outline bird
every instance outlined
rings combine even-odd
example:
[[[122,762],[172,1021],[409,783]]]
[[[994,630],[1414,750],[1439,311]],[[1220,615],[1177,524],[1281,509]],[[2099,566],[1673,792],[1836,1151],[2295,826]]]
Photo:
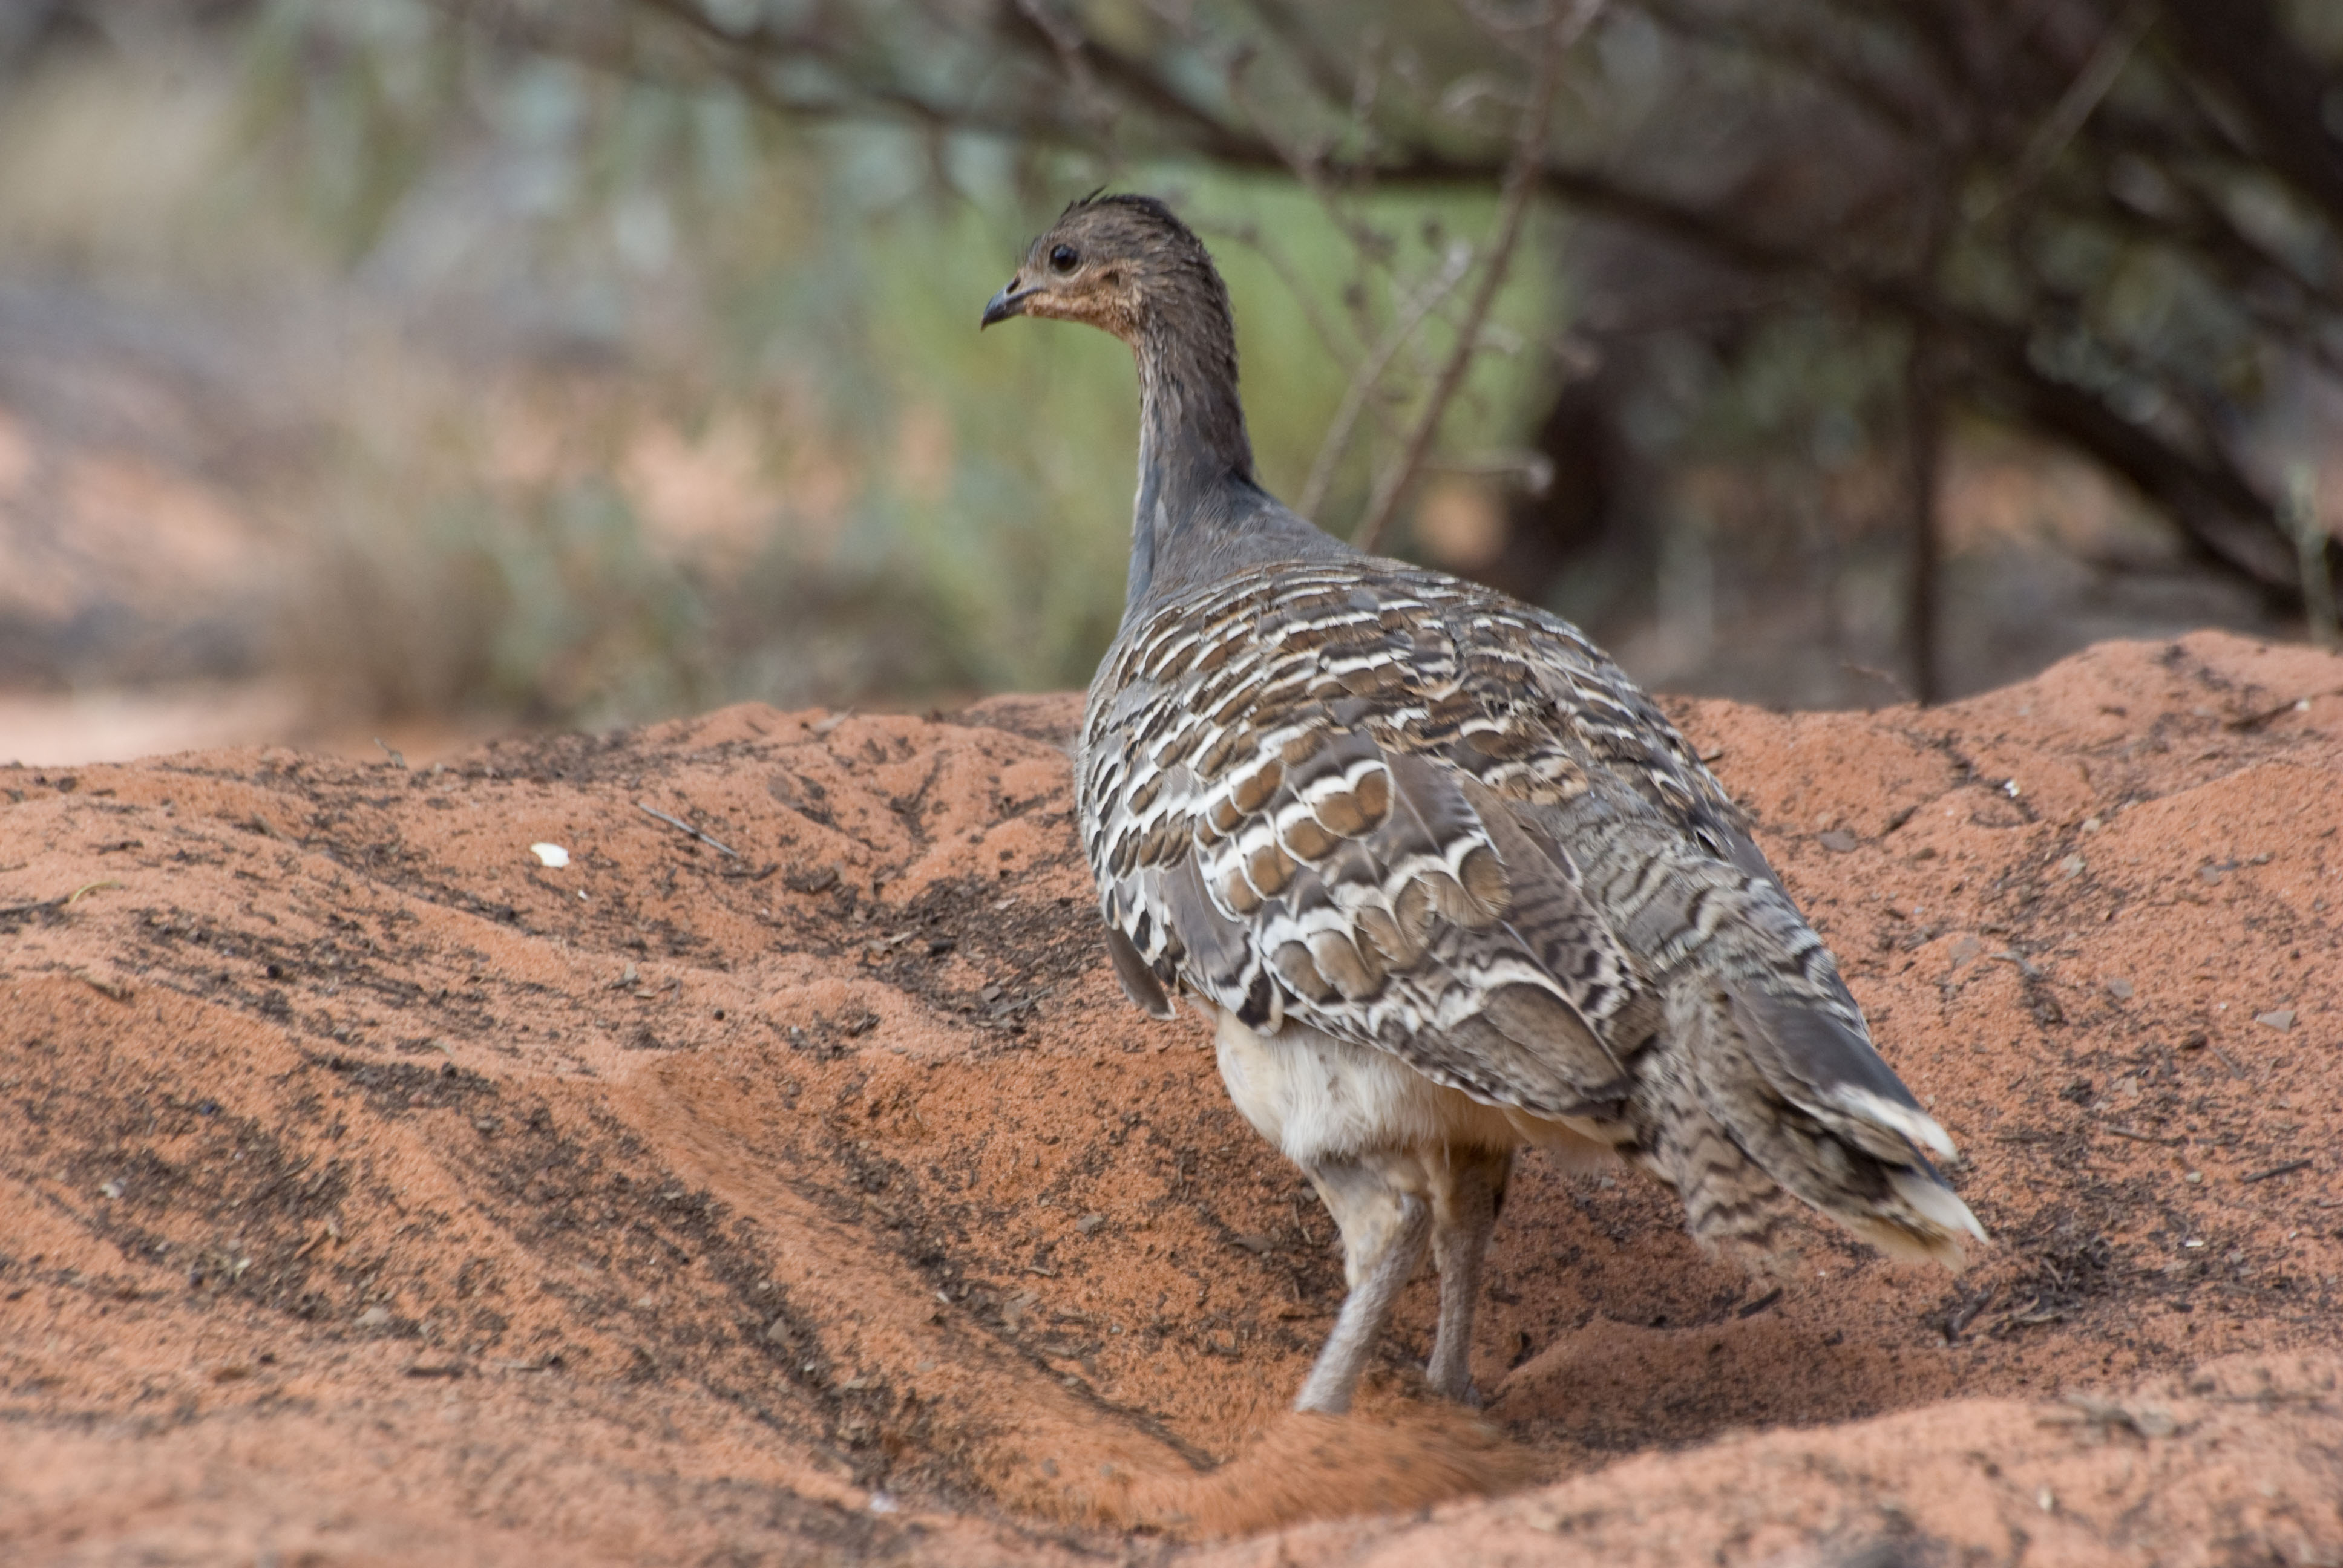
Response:
[[[1075,757],[1078,833],[1096,885],[1111,967],[1131,1002],[1163,1020],[1183,996],[1211,1020],[1219,1074],[1246,1121],[1305,1174],[1340,1230],[1347,1293],[1293,1408],[1333,1416],[1348,1412],[1401,1293],[1429,1250],[1439,1276],[1437,1326],[1424,1378],[1434,1394],[1477,1406],[1469,1352],[1484,1260],[1517,1152],[1539,1147],[1574,1167],[1624,1159],[1675,1191],[1696,1241],[1761,1270],[1794,1254],[1800,1202],[1889,1254],[1959,1264],[1985,1230],[1929,1160],[1955,1145],[1878,1053],[1835,961],[1751,838],[1750,821],[1652,699],[1569,621],[1481,585],[1352,548],[1283,506],[1259,479],[1242,405],[1231,298],[1207,248],[1160,198],[1100,192],[1069,205],[983,307],[981,327],[1021,317],[1089,324],[1132,349],[1141,395],[1131,548],[1121,623],[1090,686]]]

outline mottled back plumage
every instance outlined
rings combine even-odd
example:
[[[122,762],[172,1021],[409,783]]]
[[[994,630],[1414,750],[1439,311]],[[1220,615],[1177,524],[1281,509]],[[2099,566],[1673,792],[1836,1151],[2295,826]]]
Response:
[[[1393,1105],[1375,1061],[1386,1056],[1453,1095],[1440,1140],[1479,1145],[1560,1140],[1614,1147],[1676,1188],[1696,1237],[1764,1254],[1779,1247],[1785,1191],[1889,1250],[1953,1260],[1979,1228],[1920,1152],[1952,1145],[1877,1055],[1834,961],[1756,849],[1734,803],[1650,700],[1573,626],[1488,588],[1351,549],[1279,506],[1255,481],[1240,407],[1227,299],[1202,246],[1159,203],[1112,196],[1069,209],[985,315],[1053,315],[1116,331],[1138,354],[1143,408],[1131,586],[1122,628],[1091,686],[1078,764],[1080,820],[1118,975],[1132,999],[1160,1017],[1185,992],[1223,1020],[1222,1070],[1250,1116],[1313,1174],[1352,1245],[1354,1275],[1382,1255],[1353,1232],[1406,1227],[1356,1194],[1345,1171],[1368,1160],[1401,1206],[1420,1187],[1441,1203],[1454,1185]],[[1330,1100],[1293,1121],[1293,1051],[1307,1048]]]
[[[1093,683],[1078,772],[1082,833],[1125,989],[1161,1017],[1183,989],[1273,1034],[1292,1019],[1346,1041],[1375,1047],[1482,1102],[1554,1119],[1650,1163],[1694,1201],[1694,1230],[1707,1240],[1771,1242],[1773,1207],[1727,1180],[1781,1148],[1775,1180],[1827,1211],[1863,1201],[1860,1231],[1901,1251],[1942,1247],[1940,1216],[1909,1209],[1882,1161],[1926,1171],[1911,1140],[1949,1144],[1876,1056],[1833,961],[1757,856],[1731,800],[1645,696],[1567,623],[1453,578],[1363,557],[1342,564],[1263,568],[1162,603],[1125,630]],[[1845,1147],[1818,1172],[1804,1161],[1828,1141]],[[1688,997],[1681,1030],[1665,1029],[1673,992]],[[1688,1048],[1704,1030],[1720,1036],[1699,1059]],[[1699,1201],[1716,1184],[1735,1187],[1728,1202]]]

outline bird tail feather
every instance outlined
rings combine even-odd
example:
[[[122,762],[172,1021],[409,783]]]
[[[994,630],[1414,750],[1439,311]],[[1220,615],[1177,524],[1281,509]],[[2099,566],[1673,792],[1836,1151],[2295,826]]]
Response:
[[[1665,1023],[1640,1064],[1637,1117],[1646,1160],[1684,1199],[1693,1233],[1714,1248],[1761,1256],[1781,1251],[1791,1209],[1778,1199],[1785,1191],[1892,1256],[1930,1259],[1958,1269],[1966,1243],[1986,1240],[1984,1229],[1926,1157],[1953,1157],[1955,1145],[1873,1048],[1859,1012],[1819,941],[1775,888],[1757,882],[1743,888],[1747,918],[1716,922],[1711,930],[1735,935],[1695,947],[1664,981]]]

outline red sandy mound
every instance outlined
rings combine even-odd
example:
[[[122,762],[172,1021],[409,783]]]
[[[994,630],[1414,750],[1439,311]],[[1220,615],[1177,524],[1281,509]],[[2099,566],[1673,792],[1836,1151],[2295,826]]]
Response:
[[[998,700],[947,721],[733,710],[630,734],[501,745],[427,772],[245,750],[0,780],[0,1553],[12,1563],[1075,1562],[1125,1552],[1242,1562],[2343,1563],[2343,1458],[2332,1314],[2343,1261],[2336,900],[2343,900],[2343,661],[2205,634],[2175,646],[2104,646],[2026,685],[1940,710],[1791,716],[1694,702],[1678,717],[1760,819],[1765,847],[1841,956],[1889,1057],[1968,1151],[1956,1182],[1999,1241],[1963,1279],[1897,1269],[1820,1232],[1783,1291],[1703,1260],[1648,1182],[1524,1165],[1501,1227],[1476,1356],[1487,1424],[1416,1401],[1404,1360],[1427,1349],[1432,1285],[1413,1286],[1386,1372],[1351,1422],[1281,1416],[1340,1298],[1331,1227],[1304,1186],[1226,1106],[1196,1024],[1154,1025],[1124,1005],[1103,965],[1068,820],[1067,698]]]

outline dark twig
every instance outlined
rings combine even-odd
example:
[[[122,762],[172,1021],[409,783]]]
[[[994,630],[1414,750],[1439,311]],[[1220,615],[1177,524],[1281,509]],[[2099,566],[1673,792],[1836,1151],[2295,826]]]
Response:
[[[2185,1144],[2186,1138],[2169,1138],[2143,1132],[2128,1127],[2109,1123],[2103,1125],[2103,1131],[2116,1136],[2133,1141],[2166,1146],[2177,1146]]]
[[[2307,709],[2310,702],[2318,698],[2343,695],[2343,689],[2330,689],[2286,700],[2275,706],[2222,721],[2225,729],[2239,731],[2254,730],[2288,713]]]
[[[1975,1297],[1961,1301],[1948,1311],[1944,1320],[1943,1326],[1947,1342],[1956,1342],[1961,1334],[1992,1302],[1996,1293],[1996,1287],[1988,1283]]]
[[[1353,540],[1360,549],[1372,552],[1423,460],[1443,415],[1478,349],[1482,327],[1505,278],[1532,196],[1539,186],[1552,109],[1565,55],[1599,12],[1603,0],[1581,0],[1565,11],[1559,0],[1549,0],[1554,6],[1515,149],[1505,174],[1496,229],[1483,263],[1483,272],[1458,330],[1455,344],[1420,414],[1403,451],[1378,486]]]
[[[652,817],[675,828],[714,849],[722,854],[736,859],[742,859],[738,852],[699,829],[678,818],[638,801],[638,808]]]
[[[2300,1158],[2239,1177],[2240,1184],[2251,1184],[2293,1173],[2311,1167],[2313,1161],[2308,1158]]]

